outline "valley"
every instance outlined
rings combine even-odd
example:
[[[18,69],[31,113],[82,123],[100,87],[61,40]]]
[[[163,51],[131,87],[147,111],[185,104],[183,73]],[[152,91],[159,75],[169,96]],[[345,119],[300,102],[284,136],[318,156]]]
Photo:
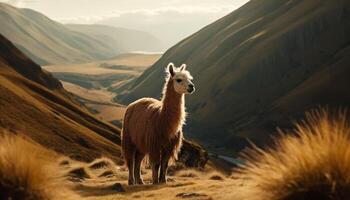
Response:
[[[105,60],[79,64],[42,66],[43,68],[51,73],[62,82],[64,88],[76,96],[80,102],[84,104],[89,110],[102,120],[110,122],[120,126],[125,110],[125,106],[117,103],[114,100],[123,86],[124,85],[141,74],[146,69],[157,61],[161,56],[160,54],[132,53],[120,55],[110,60]]]

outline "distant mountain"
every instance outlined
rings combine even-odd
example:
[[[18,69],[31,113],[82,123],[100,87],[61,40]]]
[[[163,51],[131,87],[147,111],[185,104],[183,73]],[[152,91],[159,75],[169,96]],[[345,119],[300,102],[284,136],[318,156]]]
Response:
[[[98,60],[111,58],[117,55],[131,51],[158,51],[162,50],[161,46],[161,42],[149,34],[143,32],[125,29],[120,29],[106,26],[92,25],[64,25],[50,19],[42,14],[30,9],[17,8],[0,2],[0,33],[6,37],[28,56],[40,65],[81,63]]]
[[[84,62],[99,59],[106,59],[116,55],[117,51],[103,42],[85,34],[73,31],[61,24],[56,22],[37,12],[29,9],[19,9],[3,3],[0,3],[0,33],[6,37],[16,45],[20,49],[35,61],[42,65],[51,64]]]
[[[164,68],[170,61],[178,64],[187,63],[193,75],[197,90],[195,94],[187,98],[187,105],[189,116],[187,137],[195,138],[203,143],[212,150],[231,155],[247,145],[246,137],[257,143],[264,143],[268,141],[271,133],[275,133],[275,126],[290,127],[290,119],[299,119],[303,112],[321,105],[331,107],[350,106],[349,76],[350,72],[350,1],[344,0],[291,0],[287,1],[273,0],[251,0],[246,5],[204,28],[176,45],[166,52],[159,61],[126,87],[124,94],[118,96],[117,100],[127,104],[138,98],[146,96],[160,97],[163,84]]]
[[[126,53],[134,51],[159,52],[164,51],[164,46],[160,40],[152,35],[148,33],[140,31],[128,29],[96,24],[86,25],[72,24],[68,24],[65,26],[73,30],[87,34],[96,38],[104,38],[110,41],[107,43],[118,48],[121,53]]]
[[[88,161],[96,158],[102,155],[112,158],[116,161],[121,161],[119,129],[112,126],[97,119],[87,112],[85,108],[80,106],[63,88],[60,82],[28,58],[21,52],[10,42],[0,34],[0,130],[6,130],[10,133],[17,133],[28,137],[48,148],[76,159]]]

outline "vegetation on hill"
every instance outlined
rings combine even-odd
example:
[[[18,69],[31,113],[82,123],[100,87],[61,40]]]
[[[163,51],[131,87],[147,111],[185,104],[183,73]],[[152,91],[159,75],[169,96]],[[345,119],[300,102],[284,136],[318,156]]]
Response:
[[[77,195],[72,192],[67,181],[63,180],[64,175],[55,162],[58,156],[58,155],[36,144],[18,136],[9,136],[8,133],[0,132],[0,199],[33,200],[40,200],[79,199]]]
[[[349,119],[346,112],[340,112],[335,115],[324,110],[322,111],[315,111],[308,113],[306,121],[297,125],[293,131],[281,132],[281,138],[277,139],[275,143],[275,147],[263,150],[259,148],[252,149],[246,152],[247,163],[240,169],[236,175],[246,180],[242,197],[243,199],[256,200],[330,200],[342,200],[350,198],[350,159],[350,128]]]

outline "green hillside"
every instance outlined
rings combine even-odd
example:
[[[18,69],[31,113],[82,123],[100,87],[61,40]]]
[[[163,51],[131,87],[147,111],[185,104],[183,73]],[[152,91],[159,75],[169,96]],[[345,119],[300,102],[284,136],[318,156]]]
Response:
[[[265,143],[270,138],[269,134],[274,132],[276,126],[285,127],[291,127],[290,119],[298,119],[304,111],[322,105],[333,107],[350,106],[350,93],[348,87],[350,83],[348,76],[350,72],[350,2],[346,0],[291,0],[287,1],[273,0],[251,0],[247,4],[182,41],[167,51],[159,61],[128,85],[124,93],[118,96],[116,100],[127,104],[141,97],[148,96],[159,97],[164,80],[158,77],[164,76],[164,68],[170,61],[177,64],[186,63],[193,76],[196,87],[196,93],[186,99],[187,109],[190,114],[187,129],[190,137],[199,140],[212,150],[231,155],[247,145],[247,138],[257,143]]]

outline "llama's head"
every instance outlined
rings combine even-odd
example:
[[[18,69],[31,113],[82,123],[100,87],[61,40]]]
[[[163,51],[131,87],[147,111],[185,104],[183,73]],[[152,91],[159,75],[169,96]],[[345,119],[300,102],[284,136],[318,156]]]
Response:
[[[191,94],[195,91],[195,87],[192,81],[194,79],[193,78],[189,72],[189,71],[186,70],[186,64],[182,64],[179,68],[175,67],[176,66],[172,63],[169,63],[167,69],[167,70],[170,75],[170,79],[168,80],[173,82],[175,91],[180,94]]]

